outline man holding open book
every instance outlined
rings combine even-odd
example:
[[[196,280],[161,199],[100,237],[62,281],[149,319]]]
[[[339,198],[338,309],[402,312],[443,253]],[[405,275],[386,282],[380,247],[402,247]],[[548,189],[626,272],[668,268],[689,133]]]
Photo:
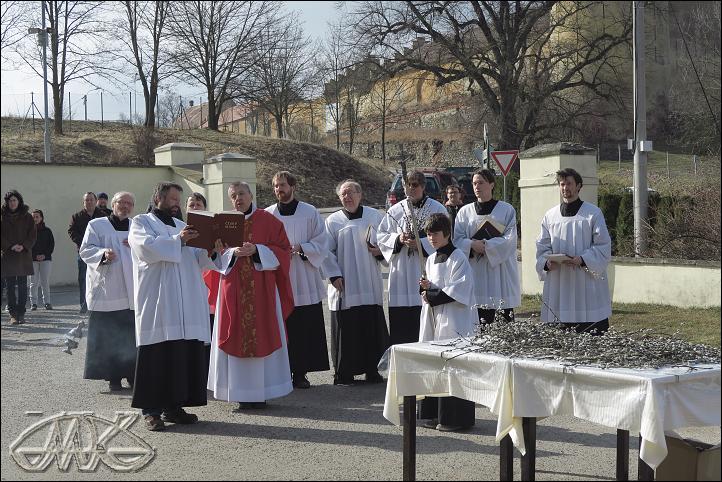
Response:
[[[516,251],[517,247],[517,226],[515,209],[508,203],[493,199],[492,195],[495,182],[495,173],[488,169],[480,169],[473,174],[472,183],[477,201],[462,207],[457,215],[454,230],[453,244],[468,255],[474,276],[474,294],[479,316],[483,323],[493,323],[498,310],[507,321],[513,319],[513,309],[521,305],[521,298]]]
[[[583,179],[575,169],[567,168],[556,172],[562,203],[549,209],[542,220],[540,234],[536,242],[536,270],[544,283],[541,321],[553,323],[581,332],[600,334],[608,330],[611,305],[609,289],[606,279],[607,266],[611,257],[611,241],[602,212],[598,207],[579,198],[579,193],[583,185]]]

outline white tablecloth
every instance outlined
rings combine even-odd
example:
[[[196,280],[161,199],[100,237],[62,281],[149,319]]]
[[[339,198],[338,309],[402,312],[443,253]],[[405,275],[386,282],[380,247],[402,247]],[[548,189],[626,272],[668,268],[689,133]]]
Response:
[[[589,367],[565,367],[562,363],[530,359],[515,359],[484,353],[467,353],[444,342],[398,344],[391,348],[384,414],[391,423],[400,424],[399,406],[405,396],[454,396],[486,406],[498,417],[496,435],[497,443],[508,433],[521,454],[525,453],[521,421],[523,417],[541,418],[553,415],[570,415],[606,426],[640,433],[642,437],[640,458],[655,470],[667,455],[665,431],[687,427],[720,425],[720,365],[705,365],[691,372],[687,367],[658,369],[605,369]]]

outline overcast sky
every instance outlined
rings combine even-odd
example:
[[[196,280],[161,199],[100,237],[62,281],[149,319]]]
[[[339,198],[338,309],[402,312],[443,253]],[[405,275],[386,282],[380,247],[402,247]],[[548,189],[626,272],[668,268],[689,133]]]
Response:
[[[35,93],[35,104],[41,113],[43,109],[43,101],[42,78],[33,73],[15,70],[4,70],[9,67],[3,63],[0,82],[0,113],[4,116],[8,115],[23,116],[27,113],[30,118],[29,108],[31,104],[31,92]],[[305,32],[314,39],[323,39],[327,31],[327,23],[336,19],[341,15],[336,8],[336,2],[328,1],[295,1],[291,2],[283,2],[288,10],[298,11],[299,19],[303,24]],[[100,120],[100,93],[81,81],[69,83],[66,89],[65,101],[67,105],[67,92],[71,93],[72,119],[83,119],[83,97],[87,93],[88,120]],[[129,107],[129,94],[134,88],[119,90],[115,89],[104,91],[103,98],[104,120],[118,120],[122,112],[127,119]],[[184,96],[184,105],[191,98],[197,104],[201,96],[205,97],[204,86],[174,86],[174,90]],[[143,115],[143,102],[142,89],[139,84],[135,95],[131,95],[133,102],[132,109]],[[34,41],[34,36],[29,36],[26,41]],[[52,101],[50,97],[49,108],[52,113]]]

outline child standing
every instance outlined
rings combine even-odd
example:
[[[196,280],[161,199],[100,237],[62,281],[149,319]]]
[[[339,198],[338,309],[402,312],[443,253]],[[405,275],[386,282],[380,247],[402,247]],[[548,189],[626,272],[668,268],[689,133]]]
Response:
[[[448,217],[442,214],[432,214],[425,228],[429,241],[436,251],[426,261],[427,278],[419,281],[423,302],[419,341],[433,341],[466,336],[474,331],[476,322],[476,312],[473,308],[473,275],[466,255],[450,242],[451,230],[451,223]],[[470,428],[475,422],[475,403],[455,397],[427,397],[419,403],[418,419],[428,419],[421,425],[443,431],[457,431]]]

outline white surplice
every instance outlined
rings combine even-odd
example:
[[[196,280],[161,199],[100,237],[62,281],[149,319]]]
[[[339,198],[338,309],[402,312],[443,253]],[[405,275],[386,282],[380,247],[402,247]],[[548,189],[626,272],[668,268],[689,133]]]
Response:
[[[583,202],[576,216],[562,216],[559,204],[549,210],[542,219],[541,232],[536,242],[536,269],[540,279],[544,282],[541,318],[544,322],[587,323],[600,321],[611,316],[611,303],[607,277],[607,268],[611,255],[611,241],[602,212],[598,207],[587,202]],[[580,267],[562,264],[557,264],[557,269],[545,272],[546,255],[551,253],[582,257],[590,273]]]
[[[208,382],[207,388],[212,391],[214,398],[226,401],[249,402],[260,402],[284,396],[293,390],[286,337],[286,333],[278,291],[276,288],[276,314],[282,347],[265,357],[243,358],[229,355],[218,347],[219,318],[215,319],[211,349]],[[253,269],[259,271],[279,269],[279,261],[271,249],[261,244],[255,244],[261,263],[253,262]],[[232,270],[233,249],[227,249],[221,258],[221,275],[226,275]],[[220,288],[216,306],[216,313],[222,313]],[[245,218],[251,218],[257,210],[254,204],[250,213]]]
[[[393,253],[397,240],[403,232],[411,233],[410,202],[406,199],[397,203],[390,208],[378,228],[378,235],[379,247],[385,259],[389,265],[388,289],[389,293],[389,307],[421,306],[418,283],[421,276],[421,271],[418,254],[414,249],[409,256],[409,250],[404,244],[398,253]],[[418,230],[423,230],[424,224],[432,214],[441,213],[448,216],[446,208],[440,203],[428,197],[421,208],[413,208],[419,222]],[[426,253],[430,255],[434,250],[427,238],[423,236],[421,243]]]
[[[294,215],[285,216],[281,215],[277,203],[264,209],[283,222],[286,233],[291,245],[300,245],[307,260],[303,260],[300,256],[295,255],[291,257],[290,277],[294,298],[295,306],[313,305],[322,301],[325,293],[325,285],[318,271],[328,253],[328,236],[325,230],[325,225],[318,210],[313,206],[307,203],[299,201]]]
[[[132,220],[128,238],[132,253],[137,346],[153,344],[173,340],[197,340],[210,343],[209,310],[207,299],[207,289],[202,278],[202,270],[219,269],[208,256],[206,250],[182,245],[179,233],[187,224],[174,218],[175,227],[167,225],[152,213],[136,215]]]
[[[379,261],[368,251],[366,235],[371,226],[371,244],[377,245],[376,229],[383,219],[383,214],[376,209],[366,206],[361,206],[362,216],[356,219],[348,219],[342,210],[333,213],[326,220],[326,228],[330,242],[330,251],[322,266],[323,275],[328,278],[339,276],[344,278],[344,289],[342,295],[332,284],[328,284],[328,304],[332,312],[365,305],[383,305],[383,284]]]
[[[424,302],[422,307],[419,342],[455,338],[459,336],[466,336],[474,332],[478,318],[476,310],[473,306],[473,273],[465,254],[460,249],[454,249],[445,261],[435,263],[437,256],[446,256],[438,252],[431,255],[426,262],[427,275],[432,288],[439,288],[455,301],[431,307],[428,303]]]
[[[486,241],[485,256],[478,256],[474,253],[469,260],[473,273],[474,293],[474,302],[478,305],[487,305],[490,309],[507,308],[515,308],[521,305],[521,293],[517,257],[517,237],[516,212],[510,204],[499,200],[489,215],[484,216],[477,214],[474,203],[463,206],[459,211],[455,220],[453,244],[469,257],[471,250],[472,238],[477,231],[482,220],[487,216],[492,218],[505,226],[503,235]]]
[[[108,217],[94,219],[89,222],[79,249],[79,255],[87,265],[86,278],[86,298],[89,311],[107,311],[134,310],[133,270],[130,246],[123,245],[123,240],[128,239],[129,231],[116,231]],[[100,264],[107,249],[112,249],[117,257],[113,262]]]

